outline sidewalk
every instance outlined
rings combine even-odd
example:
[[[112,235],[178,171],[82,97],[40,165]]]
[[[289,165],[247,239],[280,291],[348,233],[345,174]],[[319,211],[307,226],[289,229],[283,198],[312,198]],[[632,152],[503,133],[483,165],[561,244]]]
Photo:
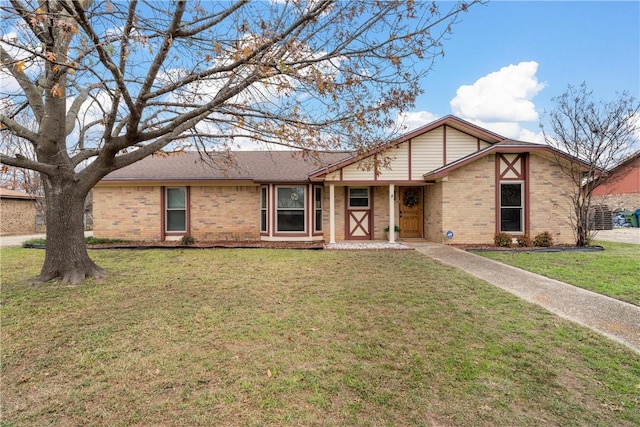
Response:
[[[542,307],[562,317],[592,329],[612,339],[625,345],[640,354],[640,307],[510,266],[452,247],[428,242],[403,242],[408,246],[436,260],[464,271]]]

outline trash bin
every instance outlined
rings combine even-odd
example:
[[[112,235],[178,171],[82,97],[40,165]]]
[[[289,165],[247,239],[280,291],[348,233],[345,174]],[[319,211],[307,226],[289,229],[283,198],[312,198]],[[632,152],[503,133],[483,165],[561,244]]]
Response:
[[[637,214],[632,211],[624,211],[623,213],[626,221],[631,224],[632,227],[638,228],[638,218]]]

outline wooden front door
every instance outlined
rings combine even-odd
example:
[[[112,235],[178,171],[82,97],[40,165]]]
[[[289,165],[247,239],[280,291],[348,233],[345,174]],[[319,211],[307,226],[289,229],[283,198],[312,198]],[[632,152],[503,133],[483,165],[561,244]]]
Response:
[[[423,187],[400,187],[400,204],[399,214],[400,218],[399,223],[401,238],[423,238]]]

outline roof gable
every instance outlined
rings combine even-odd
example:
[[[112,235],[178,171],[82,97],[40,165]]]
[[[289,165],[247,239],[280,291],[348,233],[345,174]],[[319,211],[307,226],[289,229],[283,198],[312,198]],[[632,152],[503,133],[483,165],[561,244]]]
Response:
[[[405,180],[412,180],[421,179],[421,175],[424,171],[435,169],[466,155],[506,139],[506,138],[458,118],[450,115],[419,128],[361,154],[352,156],[318,171],[311,175],[311,179],[319,180],[339,170],[349,171],[355,179],[373,179],[370,165],[382,162],[375,157],[379,155],[393,157],[392,161],[399,158],[400,162],[418,162],[422,171],[418,174],[416,168],[411,165],[406,166],[410,171],[395,172],[393,166],[380,169],[375,179],[398,179],[398,174],[406,175]],[[412,152],[407,156],[406,149],[402,146],[413,143]],[[440,146],[425,147],[424,144],[440,144]],[[363,173],[355,172],[356,169]]]
[[[432,180],[445,177],[451,172],[468,164],[491,154],[500,153],[528,153],[532,152],[545,153],[551,156],[563,158],[573,162],[578,162],[588,169],[588,165],[576,158],[547,145],[527,142],[514,140],[504,140],[461,158],[451,163],[445,165],[439,168],[424,174],[424,180]]]

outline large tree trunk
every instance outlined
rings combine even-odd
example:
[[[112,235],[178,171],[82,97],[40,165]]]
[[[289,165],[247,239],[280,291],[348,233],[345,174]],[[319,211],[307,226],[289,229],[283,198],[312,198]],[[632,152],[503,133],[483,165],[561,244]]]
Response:
[[[87,193],[78,189],[75,182],[52,182],[47,179],[45,184],[47,229],[46,236],[46,251],[45,260],[40,274],[34,282],[41,283],[59,277],[62,283],[75,285],[88,277],[105,277],[105,272],[89,258],[84,240],[84,204]]]

